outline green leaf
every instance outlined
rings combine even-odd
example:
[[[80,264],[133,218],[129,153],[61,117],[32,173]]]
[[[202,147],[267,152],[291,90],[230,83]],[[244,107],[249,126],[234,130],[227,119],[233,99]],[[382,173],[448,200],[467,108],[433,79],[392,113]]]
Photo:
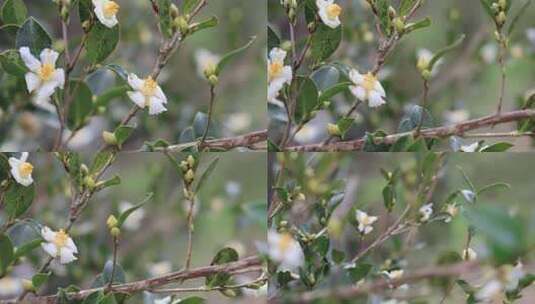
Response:
[[[158,0],[159,22],[160,28],[162,33],[166,38],[170,38],[173,34],[172,23],[173,22],[170,9],[171,4],[171,0]]]
[[[330,241],[329,238],[324,235],[321,236],[315,239],[313,244],[314,252],[318,254],[324,258],[327,254],[329,250],[330,245]]]
[[[317,63],[323,61],[330,57],[338,48],[341,42],[342,38],[342,26],[338,26],[337,28],[333,29],[323,24],[320,24],[312,36],[311,41],[311,56],[316,59]]]
[[[217,17],[213,16],[201,22],[200,22],[192,24],[189,28],[189,35],[202,30],[211,28],[217,26],[219,21],[218,21]]]
[[[115,130],[114,134],[117,140],[117,143],[119,147],[130,137],[135,128],[134,126],[121,125]]]
[[[117,263],[115,266],[115,272],[113,276],[113,282],[114,284],[121,283],[125,283],[126,279],[124,270],[121,265]],[[108,284],[112,279],[113,261],[109,260],[105,263],[105,265],[102,274],[103,283]]]
[[[100,290],[98,291],[96,291],[87,296],[82,303],[83,304],[97,304],[101,301],[104,296],[103,292]]]
[[[121,179],[120,176],[116,175],[115,176],[111,178],[100,183],[99,184],[98,188],[101,189],[107,188],[113,186],[118,185],[121,183]]]
[[[99,153],[94,157],[93,163],[90,169],[90,174],[93,175],[98,173],[106,166],[111,162],[114,157],[113,153],[109,151],[104,151]]]
[[[431,24],[431,19],[428,17],[413,23],[408,23],[405,27],[405,32],[403,33],[407,34],[416,30],[425,28],[430,26]]]
[[[202,304],[206,302],[206,300],[200,297],[194,296],[186,298],[180,300],[179,303],[182,304]]]
[[[313,72],[310,77],[315,83],[319,91],[323,91],[327,89],[336,85],[340,77],[340,73],[338,69],[332,65],[323,65]]]
[[[68,87],[70,96],[72,96],[72,102],[69,107],[69,111],[67,119],[67,126],[72,130],[77,130],[83,127],[87,123],[90,116],[93,112],[93,105],[92,96],[93,96],[91,91],[85,82],[78,80],[71,80]]]
[[[297,101],[294,117],[297,122],[302,122],[307,121],[310,117],[312,112],[318,105],[318,91],[314,82],[310,78],[301,76],[297,76],[295,80],[296,85],[298,93],[296,103]]]
[[[350,278],[353,283],[357,283],[358,282],[367,276],[372,268],[372,264],[367,264],[363,263],[347,269],[347,272]]]
[[[16,218],[24,214],[31,205],[33,201],[35,194],[34,184],[33,183],[27,187],[21,185],[15,182],[9,183],[9,185],[5,193],[4,201],[5,203],[5,210],[9,218]]]
[[[181,9],[183,14],[186,15],[192,13],[195,8],[200,4],[198,3],[202,0],[184,0],[183,2],[182,9]]]
[[[0,234],[0,277],[2,277],[13,260],[14,255],[13,254],[13,246],[11,241],[9,237],[4,234]]]
[[[19,52],[15,50],[6,50],[0,54],[0,63],[3,69],[8,73],[17,77],[22,78],[24,77],[28,70],[25,65],[20,56]]]
[[[390,152],[406,152],[413,142],[413,138],[411,135],[407,135],[400,138],[393,144],[390,150]]]
[[[378,16],[380,22],[380,26],[382,31],[386,36],[390,36],[391,32],[391,20],[389,15],[389,11],[390,1],[388,0],[379,0],[375,1],[375,6],[377,10]]]
[[[494,12],[492,8],[492,4],[494,3],[494,0],[480,0],[480,2],[489,16],[493,19],[494,19]]]
[[[117,302],[113,293],[111,293],[106,295],[101,299],[99,300],[98,304],[117,304]]]
[[[82,23],[91,19],[91,17],[94,13],[93,12],[93,8],[92,1],[90,0],[79,0],[78,9],[78,11],[80,19],[80,23]]]
[[[275,32],[269,24],[267,28],[268,42],[268,51],[276,47],[279,47],[280,43],[280,39],[278,35]]]
[[[95,23],[88,34],[87,42],[85,45],[87,59],[93,64],[97,64],[103,62],[116,48],[118,44],[120,36],[120,32],[119,25],[114,26],[113,28],[109,28],[100,23]]]
[[[398,11],[400,16],[406,16],[413,7],[417,0],[401,0],[400,6]]]
[[[6,0],[3,5],[1,9],[1,14],[2,20],[4,24],[15,24],[20,25],[25,21],[27,14],[27,8],[22,0]]]
[[[388,185],[384,187],[382,192],[385,208],[390,212],[392,211],[395,205],[396,201],[396,194],[394,186],[395,185],[389,184]]]
[[[423,109],[423,112],[421,106],[417,105],[413,105],[408,111],[402,118],[399,125],[398,130],[400,132],[408,132],[414,130],[419,125],[421,118],[422,112],[424,116],[422,128],[428,128],[433,126],[434,122],[432,117],[430,113],[427,109]]]
[[[125,85],[121,86],[118,86],[111,88],[107,90],[97,97],[95,103],[94,108],[97,109],[100,107],[107,107],[111,100],[117,98],[126,96],[126,92],[130,91],[130,87]]]
[[[40,239],[35,239],[26,243],[19,247],[15,248],[14,256],[14,260],[16,260],[19,258],[24,256],[40,246],[40,245],[43,241],[43,239],[39,238]]]
[[[52,43],[50,36],[37,20],[31,17],[24,22],[17,32],[16,43],[16,49],[20,49],[20,48],[25,46],[30,48],[31,53],[36,56],[39,56],[42,50],[46,48],[50,48]]]
[[[465,34],[462,34],[459,38],[449,45],[437,51],[432,58],[429,63],[429,70],[433,70],[434,65],[438,62],[439,59],[449,52],[461,45],[465,38]]]
[[[119,215],[118,220],[117,227],[121,228],[123,224],[131,214],[140,208],[153,197],[153,193],[148,193],[143,201],[126,210]]]
[[[41,287],[48,279],[50,275],[50,273],[36,273],[32,278],[32,283],[33,287],[37,289]]]
[[[511,189],[511,187],[509,184],[505,183],[492,183],[494,184],[487,185],[478,190],[477,193],[478,196],[483,193],[488,191],[492,191],[507,190]]]
[[[483,148],[480,152],[503,152],[508,150],[515,145],[512,144],[507,142],[506,142],[499,142]]]
[[[209,164],[207,167],[198,179],[198,180],[194,188],[195,190],[193,191],[198,192],[202,185],[207,181],[209,177],[213,172],[216,167],[219,160],[219,158],[214,158]]]
[[[256,37],[252,37],[248,43],[243,46],[228,53],[223,56],[217,65],[215,73],[217,75],[219,75],[224,67],[235,57],[244,51],[251,46],[254,41],[255,41]]]
[[[345,258],[345,253],[341,251],[334,249],[333,249],[331,253],[333,262],[336,264],[339,264],[343,262]]]
[[[512,19],[507,31],[509,37],[511,34],[514,30],[518,22],[522,16],[525,12],[529,11],[528,7],[531,5],[531,0],[526,0],[522,6],[515,15]],[[511,2],[512,0],[508,1]]]
[[[220,265],[229,263],[237,261],[239,258],[239,256],[235,249],[229,247],[225,247],[218,252],[212,260],[211,265]],[[210,288],[217,286],[223,286],[227,284],[231,277],[229,273],[222,272],[221,273],[210,275],[206,277],[206,281],[205,285]]]
[[[329,100],[336,95],[345,91],[350,87],[348,86],[354,85],[350,82],[342,82],[344,83],[339,83],[334,85],[334,86],[328,88],[320,94],[319,98],[319,102],[321,103]]]
[[[122,66],[115,64],[108,64],[104,66],[104,67],[115,73],[118,76],[126,83],[128,80],[128,73]],[[128,84],[127,88],[130,89],[130,87]]]
[[[337,126],[339,127],[340,131],[340,136],[343,140],[345,138],[345,134],[348,132],[352,125],[354,121],[354,119],[349,117],[343,117],[337,121]]]
[[[193,136],[192,138],[188,138],[188,142],[193,141],[197,138],[201,137],[203,134],[205,130],[208,123],[208,115],[202,112],[197,112],[194,118],[193,125]],[[213,123],[208,131],[208,137],[214,133]]]

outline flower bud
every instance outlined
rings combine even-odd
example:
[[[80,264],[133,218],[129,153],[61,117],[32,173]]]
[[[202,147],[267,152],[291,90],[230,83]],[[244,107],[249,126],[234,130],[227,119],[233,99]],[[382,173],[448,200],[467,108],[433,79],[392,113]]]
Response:
[[[290,41],[286,40],[287,41],[283,41],[280,45],[281,49],[286,50],[284,51],[288,52],[292,50],[292,45]]]
[[[188,190],[189,189],[184,188],[183,190],[183,194],[186,200],[192,200],[194,195],[194,193],[193,192]]]
[[[403,33],[405,29],[405,22],[403,21],[401,17],[398,17],[393,20],[394,26],[397,32],[399,33]]]
[[[96,185],[94,180],[93,177],[89,176],[86,176],[84,179],[84,184],[90,189],[94,189]]]
[[[183,172],[187,172],[187,171],[189,168],[189,166],[187,162],[185,161],[181,161],[179,165],[180,167]]]
[[[216,75],[213,75],[209,76],[208,80],[210,84],[211,85],[213,86],[217,85],[218,81],[218,77]]]
[[[196,162],[194,157],[192,156],[194,155],[188,155],[187,159],[187,163],[191,168],[195,167]]]
[[[431,72],[427,69],[426,69],[422,71],[421,74],[422,78],[425,80],[426,80],[430,79],[431,75]]]
[[[187,20],[183,17],[181,16],[174,19],[174,22],[176,26],[180,31],[180,32],[182,35],[186,35],[189,30],[189,26]]]
[[[504,12],[503,11],[499,11],[501,12],[496,17],[496,24],[497,22],[498,26],[503,26],[501,25],[505,24],[506,20],[506,16]]]
[[[178,16],[179,18],[179,11],[178,7],[174,4],[171,4],[170,9],[170,14],[173,19],[177,18]]]
[[[500,10],[505,10],[507,7],[507,0],[499,0],[498,2],[498,6],[502,9]]]
[[[82,25],[82,29],[83,29],[85,33],[89,32],[91,26],[91,22],[88,20],[87,20],[83,22]]]
[[[298,200],[302,200],[300,201],[306,200],[306,197],[304,193],[301,192],[297,194],[295,198]]]
[[[69,17],[69,11],[68,7],[64,6],[61,8],[60,15],[62,19],[62,20],[66,21]]]
[[[189,169],[184,176],[184,180],[189,184],[189,183],[193,182],[194,178],[195,178],[195,174],[194,174],[193,170]]]
[[[103,131],[102,133],[102,137],[104,141],[107,145],[115,146],[118,143],[115,134],[107,131]]]
[[[118,222],[118,221],[114,215],[110,215],[107,220],[106,223],[109,229],[111,229],[117,226]]]
[[[83,176],[84,174],[84,176],[87,175],[89,173],[89,169],[88,169],[87,165],[83,164],[80,166],[80,170]]]
[[[110,233],[113,237],[117,238],[120,235],[121,231],[118,227],[112,227],[114,228],[110,229]]]
[[[23,279],[21,280],[24,290],[30,291],[34,291],[35,289],[35,288],[31,280],[25,279]]]
[[[339,136],[341,135],[341,131],[338,125],[336,124],[332,124],[330,122],[327,126],[327,130],[329,135],[334,136]]]
[[[395,9],[391,6],[389,6],[388,9],[389,18],[392,19],[394,19],[396,17],[397,13]]]
[[[428,69],[429,67],[429,60],[423,56],[421,56],[420,58],[419,56],[417,63],[417,67],[420,72],[424,72],[423,71]]]

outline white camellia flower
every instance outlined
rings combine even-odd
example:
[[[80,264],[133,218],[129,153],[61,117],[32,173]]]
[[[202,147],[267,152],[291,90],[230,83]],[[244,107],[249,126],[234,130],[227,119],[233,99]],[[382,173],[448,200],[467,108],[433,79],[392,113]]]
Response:
[[[469,248],[463,250],[462,254],[462,258],[465,260],[470,261],[476,260],[477,258],[477,254],[473,249],[469,247]]]
[[[199,76],[204,78],[208,75],[212,75],[215,71],[218,64],[221,59],[219,55],[213,53],[208,50],[204,49],[200,49],[195,52],[195,59],[197,67],[197,71]]]
[[[333,29],[339,27],[341,23],[339,17],[342,12],[342,7],[334,3],[334,0],[316,0],[316,4],[318,8],[318,13],[323,23],[329,27]]]
[[[425,222],[429,220],[433,212],[433,203],[430,203],[423,206],[419,209],[420,217],[421,215],[420,220],[421,222]]]
[[[102,24],[109,28],[112,28],[118,24],[118,20],[117,20],[116,16],[120,8],[120,7],[116,2],[109,0],[92,0],[94,7],[94,11],[97,17]]]
[[[284,63],[287,53],[283,50],[279,48],[274,48],[269,52],[268,65],[268,101],[275,101],[278,95],[280,90],[283,88],[284,84],[290,84],[293,77],[292,69],[291,66],[285,66]]]
[[[447,223],[451,222],[452,218],[456,216],[458,213],[459,209],[455,203],[447,204],[447,205],[445,209],[446,213],[449,215],[444,221]]]
[[[26,187],[32,184],[33,182],[32,174],[33,170],[33,165],[27,161],[29,154],[28,152],[23,152],[20,159],[15,158],[11,156],[8,160],[11,168],[10,172],[14,179],[20,184]]]
[[[386,94],[381,84],[374,75],[370,72],[364,75],[359,73],[356,69],[352,69],[349,74],[350,80],[355,84],[349,87],[353,95],[362,101],[368,101],[368,105],[371,107],[377,107],[387,102],[385,100]]]
[[[367,213],[360,210],[356,210],[356,218],[358,222],[358,229],[360,233],[365,235],[366,234],[370,233],[373,229],[372,224],[376,222],[379,218],[376,216],[369,216]]]
[[[69,236],[64,230],[60,230],[56,232],[45,226],[41,230],[41,235],[45,240],[46,242],[41,244],[42,248],[51,256],[58,259],[61,264],[67,264],[78,259],[73,255],[78,253],[77,248],[73,241]]]
[[[165,95],[160,87],[155,80],[153,80],[150,76],[142,80],[136,74],[130,73],[128,77],[128,84],[136,91],[131,91],[127,92],[129,97],[138,107],[142,108],[149,107],[149,115],[156,115],[163,112],[167,111],[164,105],[167,103],[167,99]]]
[[[483,301],[486,303],[497,299],[500,297],[503,290],[503,286],[501,282],[498,280],[494,279],[486,283],[481,289],[476,292],[475,297],[478,300]]]
[[[291,234],[287,233],[279,233],[271,230],[268,234],[268,255],[274,262],[279,263],[279,269],[291,271],[296,269],[302,265],[304,261],[304,257],[302,249],[299,243],[293,238]]]
[[[57,52],[47,48],[43,49],[40,55],[40,60],[33,56],[28,47],[20,47],[19,52],[21,57],[26,66],[30,71],[25,74],[25,78],[28,91],[31,93],[35,93],[34,101],[37,105],[46,107],[48,102],[56,89],[57,88],[63,88],[65,80],[65,74],[63,69],[57,68],[56,70],[55,65],[59,55]]]

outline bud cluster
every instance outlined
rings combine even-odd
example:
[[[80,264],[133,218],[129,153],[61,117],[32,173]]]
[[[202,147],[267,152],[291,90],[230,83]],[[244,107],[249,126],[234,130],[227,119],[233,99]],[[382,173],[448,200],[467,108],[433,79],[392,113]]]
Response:
[[[173,33],[179,32],[182,36],[182,37],[186,36],[189,32],[189,22],[190,16],[188,15],[180,15],[180,12],[178,8],[175,4],[171,4],[170,9],[170,14],[172,21],[172,29]]]
[[[116,217],[114,215],[110,215],[107,220],[106,223],[111,235],[115,238],[117,238],[120,234],[121,233],[120,229],[118,225],[118,221]]]
[[[281,0],[281,5],[285,8],[287,16],[292,24],[295,24],[296,18],[296,13],[298,6],[297,0]]]
[[[495,1],[492,5],[492,10],[494,11],[495,15],[494,19],[499,30],[500,29],[501,29],[505,23],[507,18],[506,16],[507,4],[507,0],[497,0],[499,1]]]
[[[186,159],[181,161],[179,165],[181,170],[183,174],[184,186],[184,194],[185,198],[189,200],[193,199],[194,194],[192,190],[191,191],[191,186],[195,179],[195,173],[197,166],[197,162],[196,158],[192,155],[188,155]]]

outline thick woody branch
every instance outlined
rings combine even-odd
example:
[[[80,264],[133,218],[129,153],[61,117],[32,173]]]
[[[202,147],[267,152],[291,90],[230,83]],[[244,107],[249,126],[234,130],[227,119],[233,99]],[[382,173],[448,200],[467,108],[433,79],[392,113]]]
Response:
[[[535,110],[530,109],[526,109],[482,117],[457,124],[449,126],[425,129],[421,130],[419,136],[425,138],[443,138],[451,136],[457,136],[462,137],[470,134],[464,134],[468,131],[501,124],[518,121],[524,119],[535,118]],[[289,151],[306,151],[310,152],[319,151],[355,151],[362,150],[365,144],[366,138],[361,138],[356,140],[350,141],[331,143],[326,145],[320,144],[305,145],[299,146],[294,146],[286,148]],[[401,138],[407,136],[411,136],[416,137],[416,131],[399,133],[386,136],[380,139],[376,139],[376,144],[384,143],[385,144],[392,144]]]
[[[252,256],[238,261],[226,264],[201,267],[188,270],[173,272],[159,277],[115,285],[109,291],[114,293],[131,294],[152,289],[174,283],[178,283],[187,280],[196,279],[223,272],[231,274],[259,272],[262,272],[262,260],[256,256]],[[107,287],[100,287],[67,294],[70,300],[80,300],[97,291],[104,291]],[[26,299],[26,303],[51,304],[56,303],[56,295],[45,296],[33,297]],[[0,303],[8,304],[17,302],[11,301],[5,301]]]
[[[342,300],[345,299],[352,299],[357,297],[364,296],[374,293],[384,291],[390,288],[431,278],[448,277],[455,277],[475,271],[479,268],[478,262],[461,262],[461,263],[445,266],[430,267],[415,271],[398,279],[391,280],[384,278],[367,284],[356,286],[350,286],[333,289],[328,289],[306,292],[299,295],[291,299],[290,303],[310,303],[318,299],[325,298]],[[270,303],[283,303],[283,299],[270,299]]]

